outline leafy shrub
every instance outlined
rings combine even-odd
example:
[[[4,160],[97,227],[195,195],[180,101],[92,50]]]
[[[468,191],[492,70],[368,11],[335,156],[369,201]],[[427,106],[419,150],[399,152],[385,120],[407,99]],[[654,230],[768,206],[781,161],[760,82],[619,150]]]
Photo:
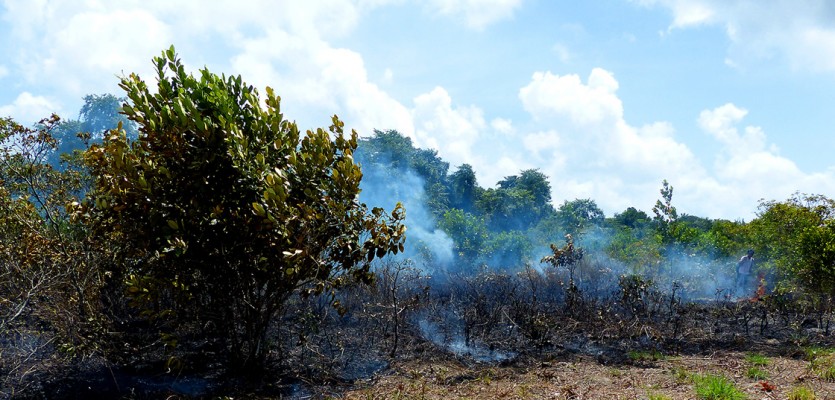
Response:
[[[153,91],[135,74],[122,78],[120,85],[130,101],[121,108],[128,119],[139,124],[139,138],[130,142],[121,130],[109,131],[101,145],[92,146],[84,156],[95,184],[83,208],[100,240],[109,243],[119,256],[114,275],[128,282],[127,292],[135,307],[150,320],[167,324],[167,344],[175,345],[177,329],[192,327],[190,343],[215,341],[237,372],[263,366],[270,349],[269,333],[289,296],[329,293],[353,281],[371,282],[370,262],[391,252],[403,251],[404,213],[399,204],[389,216],[381,207],[370,211],[357,200],[362,173],[351,156],[357,145],[357,132],[345,135],[342,122],[335,115],[329,128],[303,133],[280,112],[280,99],[269,87],[263,104],[256,89],[242,81],[240,76],[221,77],[203,68],[198,78],[186,72],[173,47],[154,59],[158,86]]]

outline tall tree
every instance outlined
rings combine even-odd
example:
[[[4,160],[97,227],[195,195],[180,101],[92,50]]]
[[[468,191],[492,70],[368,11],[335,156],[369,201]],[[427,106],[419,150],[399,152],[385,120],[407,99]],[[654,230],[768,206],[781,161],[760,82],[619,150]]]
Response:
[[[450,175],[448,179],[450,199],[450,207],[460,209],[471,213],[475,208],[475,203],[483,190],[478,185],[475,172],[470,164],[463,164],[458,167],[454,173]]]
[[[477,209],[486,217],[492,229],[499,231],[514,230],[526,230],[536,225],[544,218],[554,213],[553,207],[550,203],[551,197],[551,188],[546,176],[536,169],[524,170],[518,175],[509,176],[498,182],[499,188],[485,190],[477,201]]]
[[[90,142],[99,143],[107,130],[116,129],[120,123],[130,141],[137,137],[138,133],[136,124],[120,113],[122,103],[127,99],[108,94],[97,95],[91,94],[83,97],[84,103],[79,113],[79,118],[74,120],[61,120],[54,128],[52,133],[56,140],[56,149],[49,154],[49,163],[59,169],[65,169],[64,165],[75,153],[85,150]]]
[[[81,121],[83,130],[89,133],[96,138],[101,138],[106,130],[114,129],[120,122],[129,139],[134,139],[138,133],[136,125],[125,116],[120,113],[122,103],[128,100],[124,97],[117,97],[111,94],[90,94],[83,97],[84,103],[79,112],[79,121]]]
[[[675,225],[678,219],[678,214],[676,209],[672,204],[673,188],[665,178],[662,183],[662,188],[660,189],[661,199],[657,200],[655,205],[652,210],[654,214],[653,220],[657,232],[661,239],[662,243],[668,251],[675,241],[674,233]]]
[[[551,187],[546,175],[537,169],[530,169],[522,171],[519,175],[509,176],[498,182],[499,187],[506,190],[515,189],[527,191],[533,196],[533,200],[538,206],[543,207],[551,202]]]
[[[605,216],[603,212],[597,205],[595,201],[590,199],[576,199],[572,201],[566,200],[556,211],[557,218],[566,230],[566,233],[576,236],[584,231],[588,227],[601,224],[604,220]]]
[[[644,212],[632,207],[628,207],[624,212],[615,214],[614,218],[614,222],[620,225],[633,229],[640,229],[647,224],[650,220],[649,216]]]

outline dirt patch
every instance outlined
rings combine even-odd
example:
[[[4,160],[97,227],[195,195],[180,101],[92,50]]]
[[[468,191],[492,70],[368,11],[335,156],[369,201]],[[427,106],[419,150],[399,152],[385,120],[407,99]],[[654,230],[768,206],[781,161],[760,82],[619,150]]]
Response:
[[[389,373],[376,379],[364,386],[347,392],[344,397],[348,399],[389,398],[412,399],[438,399],[459,398],[482,399],[648,399],[652,395],[656,398],[695,399],[693,376],[701,374],[724,375],[741,391],[753,399],[786,399],[794,387],[805,386],[814,391],[818,399],[835,399],[835,382],[828,382],[814,373],[806,360],[785,355],[766,355],[767,365],[757,366],[767,377],[763,379],[750,377],[750,369],[755,366],[749,361],[750,353],[730,351],[703,355],[658,355],[627,365],[603,365],[593,356],[580,356],[544,362],[521,361],[511,366],[468,366],[455,359],[417,360],[395,363]]]

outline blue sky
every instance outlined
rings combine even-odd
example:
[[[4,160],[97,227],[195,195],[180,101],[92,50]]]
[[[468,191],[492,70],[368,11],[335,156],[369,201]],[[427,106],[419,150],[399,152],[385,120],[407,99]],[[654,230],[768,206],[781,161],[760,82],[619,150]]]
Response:
[[[140,1],[83,1],[5,0],[0,14],[0,114],[30,123],[55,111],[66,118],[76,118],[84,94],[119,93],[117,76],[133,72],[152,80],[150,59],[173,43],[186,64],[195,69],[206,65],[215,73],[239,74],[258,87],[272,86],[282,97],[285,114],[307,128],[326,126],[334,113],[364,136],[376,129],[395,129],[412,138],[418,146],[435,148],[453,166],[472,163],[482,186],[491,187],[498,180],[527,168],[538,168],[550,177],[555,204],[576,198],[593,198],[609,216],[630,206],[650,211],[664,178],[675,187],[674,202],[681,212],[707,217],[751,220],[759,199],[784,199],[796,191],[835,196],[835,134],[835,3],[826,1],[736,0],[606,0],[575,2],[548,0],[478,0]]]

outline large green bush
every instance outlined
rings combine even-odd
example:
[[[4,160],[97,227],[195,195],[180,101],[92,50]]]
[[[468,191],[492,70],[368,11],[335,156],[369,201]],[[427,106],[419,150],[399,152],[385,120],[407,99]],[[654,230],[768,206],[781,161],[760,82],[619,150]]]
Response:
[[[401,249],[404,241],[403,211],[399,204],[389,216],[381,209],[369,210],[357,200],[362,172],[351,156],[357,145],[357,133],[343,134],[343,123],[334,115],[330,128],[302,132],[280,112],[280,98],[268,87],[265,100],[238,76],[219,76],[203,68],[197,77],[187,73],[172,47],[154,60],[157,74],[155,91],[134,73],[120,80],[128,101],[122,109],[127,118],[140,126],[137,141],[127,141],[123,130],[109,131],[102,144],[91,147],[85,157],[95,183],[85,207],[100,238],[111,244],[119,256],[117,274],[127,282],[127,293],[146,318],[197,328],[194,342],[218,338],[231,363],[239,371],[263,366],[271,347],[269,333],[288,298],[295,294],[329,293],[352,280],[371,281],[370,261]],[[174,345],[177,337],[174,332],[165,332],[168,345]]]

